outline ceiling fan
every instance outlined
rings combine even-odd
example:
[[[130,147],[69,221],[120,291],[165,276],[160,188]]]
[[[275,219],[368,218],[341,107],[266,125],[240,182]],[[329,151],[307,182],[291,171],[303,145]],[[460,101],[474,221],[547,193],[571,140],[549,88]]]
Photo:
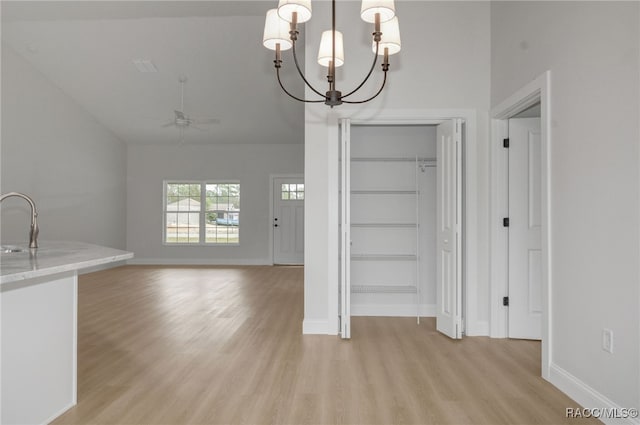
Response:
[[[174,127],[178,128],[181,142],[184,142],[184,131],[191,128],[202,131],[207,131],[197,125],[219,124],[220,120],[215,118],[197,118],[185,114],[184,109],[184,86],[187,80],[186,76],[180,76],[179,78],[181,97],[180,110],[174,110],[174,118],[170,121],[161,126],[164,127]]]

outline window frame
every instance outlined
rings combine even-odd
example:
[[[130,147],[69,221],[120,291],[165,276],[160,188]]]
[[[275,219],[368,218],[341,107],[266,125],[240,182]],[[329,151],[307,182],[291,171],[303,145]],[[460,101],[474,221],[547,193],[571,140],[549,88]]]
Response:
[[[240,246],[240,224],[238,224],[238,242],[206,242],[206,217],[208,212],[206,206],[206,189],[207,185],[216,184],[216,185],[227,184],[237,184],[239,193],[238,198],[240,203],[241,193],[240,180],[211,180],[163,179],[162,202],[162,245],[172,247],[215,247]],[[200,211],[194,211],[188,213],[198,214],[199,232],[199,241],[195,243],[188,242],[184,243],[176,242],[167,242],[167,214],[171,212],[167,210],[168,203],[167,190],[169,184],[178,184],[191,185],[196,184],[200,185]],[[238,213],[239,223],[241,222],[240,217],[240,207]]]
[[[280,187],[280,201],[304,201],[305,197],[305,188],[304,183],[282,183]],[[295,198],[291,198],[291,194],[295,194]],[[287,190],[283,190],[285,185],[287,186]],[[291,186],[295,186],[295,190],[292,190]],[[285,192],[287,195],[286,199],[284,196]],[[300,190],[300,186],[302,186],[302,190]]]

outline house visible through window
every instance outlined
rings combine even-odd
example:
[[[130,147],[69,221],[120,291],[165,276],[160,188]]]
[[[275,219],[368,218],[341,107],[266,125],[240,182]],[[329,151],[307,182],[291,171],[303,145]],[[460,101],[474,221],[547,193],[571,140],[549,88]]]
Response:
[[[206,208],[206,221],[207,225],[205,243],[239,243],[239,219],[240,185],[235,183],[207,183],[205,192]]]
[[[166,244],[204,245],[211,244],[239,244],[240,183],[188,182],[165,182],[164,240]]]

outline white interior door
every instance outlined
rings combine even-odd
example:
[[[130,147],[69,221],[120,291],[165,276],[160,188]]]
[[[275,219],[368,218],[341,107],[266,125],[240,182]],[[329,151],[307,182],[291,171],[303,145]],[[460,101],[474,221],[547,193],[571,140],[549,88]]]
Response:
[[[542,294],[541,249],[541,151],[540,118],[520,118],[509,120],[509,272],[509,307],[508,334],[510,338],[541,339]]]
[[[351,225],[350,210],[350,194],[351,190],[350,179],[350,160],[351,156],[350,149],[350,119],[341,119],[341,136],[340,141],[341,147],[340,194],[341,192],[340,209],[340,294],[339,300],[340,308],[340,334],[343,339],[349,339],[351,327],[350,325],[351,313],[351,272],[350,268],[351,258],[351,240],[350,229]]]
[[[452,338],[459,339],[462,335],[461,317],[462,303],[461,290],[462,286],[461,247],[462,216],[461,212],[462,206],[462,151],[461,128],[463,122],[459,119],[442,122],[437,129],[437,276],[436,295],[437,299],[436,326],[438,331]]]
[[[273,178],[273,204],[274,208],[273,219],[273,264],[303,264],[304,260],[304,185],[302,177]]]

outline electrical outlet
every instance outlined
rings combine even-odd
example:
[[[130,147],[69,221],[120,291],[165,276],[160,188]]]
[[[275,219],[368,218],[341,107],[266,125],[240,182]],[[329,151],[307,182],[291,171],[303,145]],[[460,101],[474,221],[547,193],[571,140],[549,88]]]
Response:
[[[604,328],[602,332],[602,349],[610,353],[613,353],[613,334],[612,330]]]

